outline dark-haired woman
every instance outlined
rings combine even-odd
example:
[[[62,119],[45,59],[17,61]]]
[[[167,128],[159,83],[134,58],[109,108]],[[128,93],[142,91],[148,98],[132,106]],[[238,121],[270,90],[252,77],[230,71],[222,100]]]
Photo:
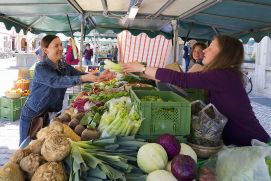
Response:
[[[203,51],[204,55],[203,64],[205,65],[202,72],[188,73],[182,73],[162,68],[158,68],[146,67],[138,63],[123,64],[123,68],[125,72],[141,72],[150,78],[159,80],[162,82],[170,83],[185,88],[190,88],[205,89],[209,91],[210,102],[224,115],[229,119],[223,131],[222,136],[225,145],[233,144],[239,146],[251,145],[251,139],[257,139],[264,142],[270,141],[270,137],[260,124],[253,111],[247,94],[243,85],[242,81],[241,64],[243,63],[244,55],[244,51],[242,43],[238,39],[227,36],[223,36],[221,35],[214,38],[210,46]]]
[[[84,82],[93,82],[102,80],[111,77],[110,73],[106,71],[99,77],[94,75],[94,73],[84,73],[77,70],[68,64],[61,61],[63,53],[63,48],[62,43],[58,36],[52,35],[48,35],[43,38],[41,42],[41,46],[43,53],[43,60],[36,65],[34,76],[32,81],[31,92],[26,101],[25,105],[23,106],[20,118],[20,124],[19,128],[20,134],[20,143],[27,138],[28,130],[32,119],[37,116],[45,112],[57,112],[61,110],[64,97],[67,88],[80,84]]]

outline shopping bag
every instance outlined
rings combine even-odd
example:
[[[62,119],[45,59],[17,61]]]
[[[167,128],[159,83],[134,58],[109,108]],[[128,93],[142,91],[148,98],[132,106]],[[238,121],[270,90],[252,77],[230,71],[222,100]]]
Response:
[[[217,110],[213,104],[209,104],[206,106],[196,114],[195,111],[193,116],[192,114],[192,121],[191,142],[199,145],[206,146],[217,146],[221,145],[221,138],[223,130],[228,120],[228,119]]]

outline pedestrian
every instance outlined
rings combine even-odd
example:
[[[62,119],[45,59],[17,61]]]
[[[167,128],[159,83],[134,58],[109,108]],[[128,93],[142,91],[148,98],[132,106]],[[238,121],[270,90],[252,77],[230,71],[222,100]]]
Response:
[[[91,65],[91,60],[93,56],[93,49],[90,48],[90,44],[88,42],[86,45],[86,48],[83,53],[84,57],[84,64],[87,65]]]
[[[70,65],[77,65],[79,61],[78,58],[78,49],[73,38],[70,38],[67,46],[66,57],[66,63]]]
[[[229,145],[231,144],[239,146],[246,146],[251,145],[251,140],[256,139],[265,142],[270,142],[270,137],[268,134],[260,124],[253,111],[247,94],[243,84],[243,78],[241,70],[241,66],[244,60],[244,51],[243,44],[238,39],[228,36],[220,35],[215,37],[209,47],[204,50],[204,58],[203,60],[204,68],[202,72],[184,73],[162,68],[147,67],[139,63],[128,63],[123,65],[124,72],[141,72],[147,77],[161,81],[161,82],[173,84],[183,88],[189,88],[204,89],[209,91],[210,102],[218,109],[218,111],[228,118],[228,121],[222,133],[222,138],[225,145]]]
[[[38,61],[41,61],[42,59],[42,55],[43,57],[42,52],[42,50],[40,45],[40,41],[39,43],[39,47],[35,50],[35,56],[36,56]]]
[[[190,44],[191,43],[187,42],[184,47],[183,50],[184,50],[183,57],[185,60],[185,72],[187,72],[189,68],[190,60]]]
[[[96,76],[95,73],[84,73],[75,69],[74,67],[69,65],[61,60],[63,55],[63,48],[62,43],[58,36],[52,35],[47,35],[42,39],[41,43],[41,47],[44,55],[43,60],[37,63],[34,74],[31,87],[31,92],[26,101],[23,107],[21,112],[19,129],[20,133],[20,144],[27,138],[30,125],[32,119],[46,112],[58,112],[62,110],[63,101],[65,93],[67,88],[80,84],[84,82],[93,82],[111,79],[112,75],[110,72],[106,71],[99,76]]]

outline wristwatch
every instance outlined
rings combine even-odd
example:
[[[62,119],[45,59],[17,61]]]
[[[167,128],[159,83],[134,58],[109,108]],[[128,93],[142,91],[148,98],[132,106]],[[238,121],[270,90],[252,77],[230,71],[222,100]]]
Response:
[[[146,66],[144,66],[141,71],[144,75],[145,74],[146,68]]]
[[[142,63],[143,66],[144,64],[144,66],[141,71],[144,75],[145,74],[146,68],[146,63]]]

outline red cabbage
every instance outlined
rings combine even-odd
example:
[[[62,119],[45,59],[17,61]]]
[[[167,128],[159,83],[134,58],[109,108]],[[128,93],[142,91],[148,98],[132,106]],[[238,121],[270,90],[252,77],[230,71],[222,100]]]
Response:
[[[196,177],[196,172],[197,172],[196,168],[196,164],[195,162],[190,156],[186,155],[178,155],[174,157],[171,164],[171,171],[174,176],[180,181],[191,181],[195,179]]]
[[[156,141],[156,143],[160,144],[166,151],[169,159],[170,160],[175,156],[179,154],[181,148],[180,144],[176,138],[175,136],[168,134],[164,134],[160,136]]]

